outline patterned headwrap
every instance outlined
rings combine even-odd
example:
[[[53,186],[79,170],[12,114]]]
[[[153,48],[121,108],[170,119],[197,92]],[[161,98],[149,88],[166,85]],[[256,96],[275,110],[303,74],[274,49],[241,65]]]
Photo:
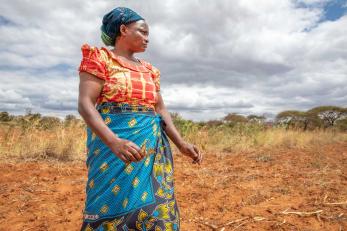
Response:
[[[120,27],[123,23],[124,25],[140,20],[144,20],[142,17],[132,10],[128,8],[124,7],[117,7],[105,15],[104,16],[102,21],[101,32],[101,38],[103,42],[106,46],[114,46],[116,37],[120,32]]]

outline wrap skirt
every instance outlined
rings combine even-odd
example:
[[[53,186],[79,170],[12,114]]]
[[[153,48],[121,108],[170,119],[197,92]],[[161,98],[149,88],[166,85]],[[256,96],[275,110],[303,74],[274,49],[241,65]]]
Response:
[[[125,163],[111,151],[91,129],[87,126],[87,156],[86,163],[88,170],[88,180],[86,186],[86,197],[81,230],[85,231],[98,230],[112,230],[131,231],[135,230],[148,231],[168,231],[180,229],[180,214],[174,191],[174,163],[169,141],[164,129],[165,123],[161,116],[152,109],[146,106],[136,105],[131,105],[124,103],[107,102],[96,106],[96,108],[107,126],[120,138],[129,140],[137,144],[146,155],[141,161]]]

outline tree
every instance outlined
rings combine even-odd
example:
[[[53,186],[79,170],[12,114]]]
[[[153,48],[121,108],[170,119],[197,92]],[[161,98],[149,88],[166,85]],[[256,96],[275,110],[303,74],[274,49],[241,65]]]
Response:
[[[283,111],[277,114],[275,119],[276,123],[283,125],[285,125],[286,129],[289,129],[292,125],[292,128],[297,120],[297,119],[301,112],[300,111],[292,110],[286,110],[288,111]]]
[[[77,117],[71,114],[69,114],[65,116],[64,123],[65,126],[69,126],[77,122],[79,120],[76,118]]]
[[[331,127],[335,125],[336,121],[343,119],[347,117],[347,108],[344,108],[336,106],[320,106],[311,109],[307,111],[308,114],[319,117],[323,122],[325,128],[327,127]]]
[[[245,116],[237,114],[238,113],[230,113],[224,117],[223,120],[231,122],[239,123],[243,123],[248,122],[248,120]]]
[[[7,122],[12,120],[13,118],[13,116],[9,114],[10,113],[3,111],[5,112],[0,112],[0,121],[3,122]]]
[[[209,126],[219,126],[223,124],[223,121],[219,120],[210,120],[206,122],[206,125]]]
[[[286,126],[286,129],[293,128],[303,128],[304,132],[307,129],[310,122],[310,117],[308,113],[306,112],[299,111],[295,110],[287,110],[289,111],[284,111],[277,114],[276,119],[275,118],[276,123],[283,124]]]
[[[247,120],[250,122],[260,123],[264,123],[265,119],[266,119],[265,116],[251,115],[253,114],[247,116]]]
[[[336,122],[335,126],[341,131],[347,131],[347,118],[343,118],[345,119],[341,119],[337,121]]]

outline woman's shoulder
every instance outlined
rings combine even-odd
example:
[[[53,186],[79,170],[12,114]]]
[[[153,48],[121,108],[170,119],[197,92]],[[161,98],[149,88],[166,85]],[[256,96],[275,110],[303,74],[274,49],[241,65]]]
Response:
[[[160,71],[159,68],[158,68],[149,62],[145,60],[142,59],[140,60],[143,65],[148,69],[155,74],[160,75]]]
[[[103,47],[92,46],[86,43],[84,43],[81,47],[82,54],[83,58],[87,58],[104,62],[108,61],[109,55],[107,48]]]

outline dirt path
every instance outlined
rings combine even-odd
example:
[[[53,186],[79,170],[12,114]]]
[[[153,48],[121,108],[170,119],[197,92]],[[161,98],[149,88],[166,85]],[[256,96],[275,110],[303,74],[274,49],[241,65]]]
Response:
[[[182,231],[219,230],[347,230],[347,144],[325,146],[318,150],[264,150],[252,153],[207,153],[202,166],[191,165],[187,158],[175,155],[175,187],[179,208],[180,206]],[[81,224],[82,212],[85,196],[86,168],[84,162],[60,163],[56,161],[43,161],[35,162],[29,161],[1,160],[0,165],[1,170],[0,183],[0,230],[79,230]]]

